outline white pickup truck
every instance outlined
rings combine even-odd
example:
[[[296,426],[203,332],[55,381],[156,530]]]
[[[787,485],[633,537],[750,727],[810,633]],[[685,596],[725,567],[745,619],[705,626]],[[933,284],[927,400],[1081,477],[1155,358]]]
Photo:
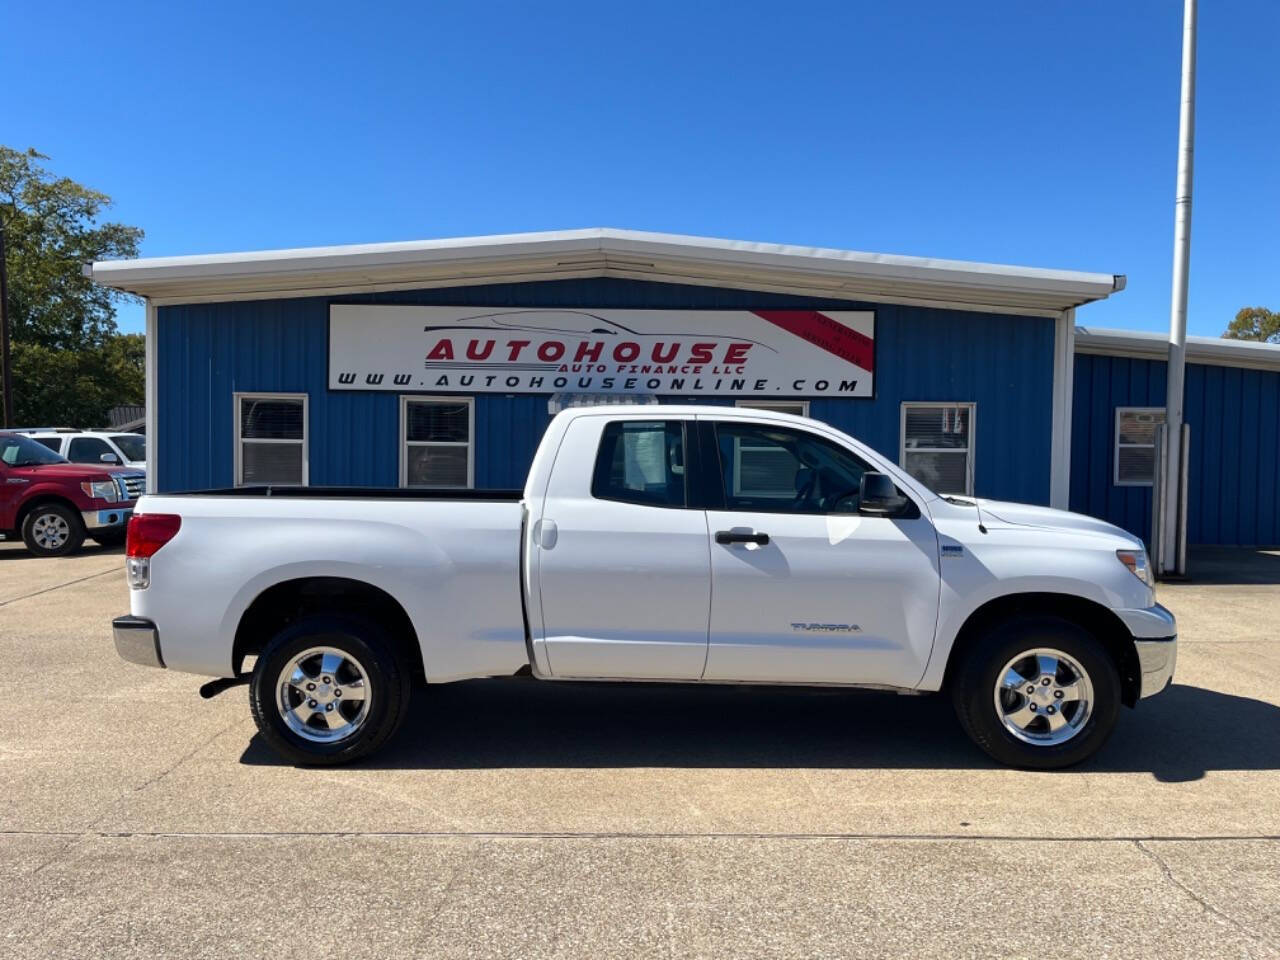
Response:
[[[1120,708],[1166,688],[1177,656],[1175,618],[1156,602],[1142,542],[1103,521],[1047,508],[936,495],[876,452],[824,423],[784,414],[722,407],[608,406],[567,410],[551,421],[522,491],[444,491],[325,488],[251,488],[141,498],[126,541],[132,615],[114,620],[116,650],[128,661],[218,677],[249,678],[251,710],[263,738],[286,758],[300,764],[334,764],[364,756],[384,744],[404,719],[412,687],[471,678],[520,675],[541,679],[823,685],[950,693],[961,724],[977,745],[999,761],[1032,768],[1066,767],[1091,755],[1109,737]]]

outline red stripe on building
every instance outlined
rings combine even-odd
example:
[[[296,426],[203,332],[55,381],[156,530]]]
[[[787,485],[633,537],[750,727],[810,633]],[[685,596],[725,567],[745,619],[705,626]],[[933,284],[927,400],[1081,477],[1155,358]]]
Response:
[[[757,310],[756,315],[785,330],[869,372],[874,372],[874,340],[820,312],[808,310]]]

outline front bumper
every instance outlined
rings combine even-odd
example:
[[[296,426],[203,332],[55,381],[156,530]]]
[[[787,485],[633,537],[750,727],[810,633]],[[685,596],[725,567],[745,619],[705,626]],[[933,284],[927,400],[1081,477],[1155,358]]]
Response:
[[[114,642],[118,655],[126,661],[142,665],[162,668],[165,666],[161,652],[158,630],[153,622],[144,618],[132,616],[117,617],[112,621]]]
[[[1144,609],[1121,609],[1115,611],[1128,629],[1134,641],[1140,668],[1139,698],[1149,697],[1164,690],[1171,682],[1176,662],[1177,648],[1177,624],[1172,612],[1158,603]]]
[[[1177,654],[1177,636],[1158,639],[1135,639],[1140,668],[1140,698],[1145,698],[1161,692],[1171,683],[1175,669]]]
[[[134,504],[130,503],[126,506],[122,505],[99,510],[80,511],[84,525],[87,530],[98,530],[120,526],[127,523],[133,512]]]

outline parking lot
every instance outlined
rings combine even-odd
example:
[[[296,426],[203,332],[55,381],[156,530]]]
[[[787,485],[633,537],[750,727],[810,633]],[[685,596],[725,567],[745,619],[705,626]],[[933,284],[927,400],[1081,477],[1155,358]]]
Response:
[[[243,687],[202,701],[199,678],[124,664],[113,652],[108,621],[128,608],[120,551],[92,547],[73,559],[38,560],[12,544],[0,547],[0,649],[9,679],[0,703],[0,949],[2,957],[251,956],[953,956],[1280,957],[1280,555],[1216,551],[1193,556],[1197,583],[1160,586],[1160,599],[1180,617],[1181,646],[1175,686],[1123,715],[1115,737],[1092,762],[1069,772],[1034,774],[996,767],[966,741],[943,698],[839,691],[489,681],[430,688],[391,748],[359,768],[313,771],[282,766],[256,738]]]

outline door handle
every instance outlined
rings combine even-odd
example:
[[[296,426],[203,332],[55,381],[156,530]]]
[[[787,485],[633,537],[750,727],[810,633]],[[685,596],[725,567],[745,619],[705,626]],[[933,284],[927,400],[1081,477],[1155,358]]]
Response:
[[[554,548],[558,539],[558,528],[554,520],[546,519],[541,519],[535,522],[533,530],[533,542],[543,549],[548,550]]]
[[[737,530],[728,530],[726,531],[718,531],[715,535],[715,539],[718,544],[727,545],[738,543],[752,543],[762,546],[768,545],[771,537],[766,533],[760,533]]]

